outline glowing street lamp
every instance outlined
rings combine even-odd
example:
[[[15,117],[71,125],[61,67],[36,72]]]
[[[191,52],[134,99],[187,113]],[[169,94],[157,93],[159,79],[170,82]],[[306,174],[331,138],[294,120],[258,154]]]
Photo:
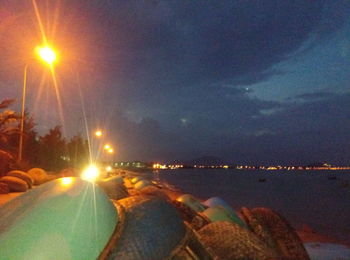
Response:
[[[55,61],[56,61],[57,57],[56,52],[50,47],[46,45],[47,46],[40,46],[36,47],[36,52],[41,59],[42,60],[51,66],[52,66]]]
[[[27,75],[28,64],[26,64],[24,68],[23,84],[22,95],[21,116],[20,135],[19,145],[18,156],[18,161],[21,161],[22,159],[23,141],[24,121],[25,102],[26,96]],[[56,52],[50,47],[46,45],[46,46],[37,47],[35,48],[36,52],[41,60],[42,60],[46,63],[51,67],[56,60],[57,58]]]
[[[105,150],[107,150],[111,149],[111,146],[109,144],[105,144],[104,147]]]
[[[108,153],[113,154],[114,153],[114,149],[113,148],[109,148],[107,151]]]
[[[103,133],[102,132],[101,130],[97,130],[96,132],[95,130],[95,136],[97,137],[101,137]]]
[[[81,176],[82,179],[91,182],[93,182],[99,177],[100,173],[98,167],[94,165],[89,165],[83,172]]]

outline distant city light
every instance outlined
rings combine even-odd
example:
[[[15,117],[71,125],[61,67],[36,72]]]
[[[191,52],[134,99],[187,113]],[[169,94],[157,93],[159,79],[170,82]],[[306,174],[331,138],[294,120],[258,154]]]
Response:
[[[105,144],[104,147],[105,150],[107,150],[111,149],[111,146],[109,144]]]

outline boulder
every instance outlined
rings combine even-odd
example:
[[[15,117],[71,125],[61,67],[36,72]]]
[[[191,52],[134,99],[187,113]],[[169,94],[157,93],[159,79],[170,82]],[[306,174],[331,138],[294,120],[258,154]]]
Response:
[[[25,172],[18,170],[14,170],[9,172],[5,175],[7,176],[11,176],[19,178],[23,180],[27,183],[29,189],[31,188],[34,182],[30,175]]]
[[[48,179],[48,177],[46,171],[40,168],[33,168],[29,170],[28,173],[34,181],[34,185],[39,185],[47,181]]]
[[[5,176],[1,178],[0,177],[0,182],[4,183],[8,185],[10,191],[15,192],[24,192],[28,190],[28,184],[23,180],[19,178],[11,176]]]

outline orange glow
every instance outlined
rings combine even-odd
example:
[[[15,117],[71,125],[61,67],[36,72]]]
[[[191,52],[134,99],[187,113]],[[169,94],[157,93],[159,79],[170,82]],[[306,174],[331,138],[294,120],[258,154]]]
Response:
[[[72,177],[64,177],[60,179],[62,185],[65,186],[69,186],[71,183],[72,185],[73,179]]]
[[[83,172],[81,176],[82,179],[90,182],[94,182],[99,176],[99,169],[94,165],[89,165]]]
[[[109,151],[107,152],[111,154],[114,153],[114,149],[112,148],[110,148],[106,151]]]
[[[47,46],[39,46],[37,47],[36,48],[36,52],[41,59],[51,66],[56,61],[57,57],[57,56],[55,52],[51,47]]]
[[[112,149],[110,145],[109,144],[105,144],[104,147],[105,151],[106,150]]]
[[[97,137],[101,137],[102,135],[102,131],[101,130],[97,130],[95,133],[96,138]]]

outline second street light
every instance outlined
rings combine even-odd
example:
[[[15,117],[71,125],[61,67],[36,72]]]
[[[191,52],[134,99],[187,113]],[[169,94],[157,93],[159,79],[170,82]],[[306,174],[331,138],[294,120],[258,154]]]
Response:
[[[27,77],[28,63],[27,63],[24,68],[23,84],[22,95],[21,114],[20,135],[19,143],[18,158],[19,163],[22,159],[23,145],[24,123],[24,115],[25,107],[26,95],[27,81]],[[36,52],[40,59],[50,66],[51,69],[53,65],[57,59],[57,56],[55,51],[50,47],[46,45],[44,46],[39,46],[35,48]]]

